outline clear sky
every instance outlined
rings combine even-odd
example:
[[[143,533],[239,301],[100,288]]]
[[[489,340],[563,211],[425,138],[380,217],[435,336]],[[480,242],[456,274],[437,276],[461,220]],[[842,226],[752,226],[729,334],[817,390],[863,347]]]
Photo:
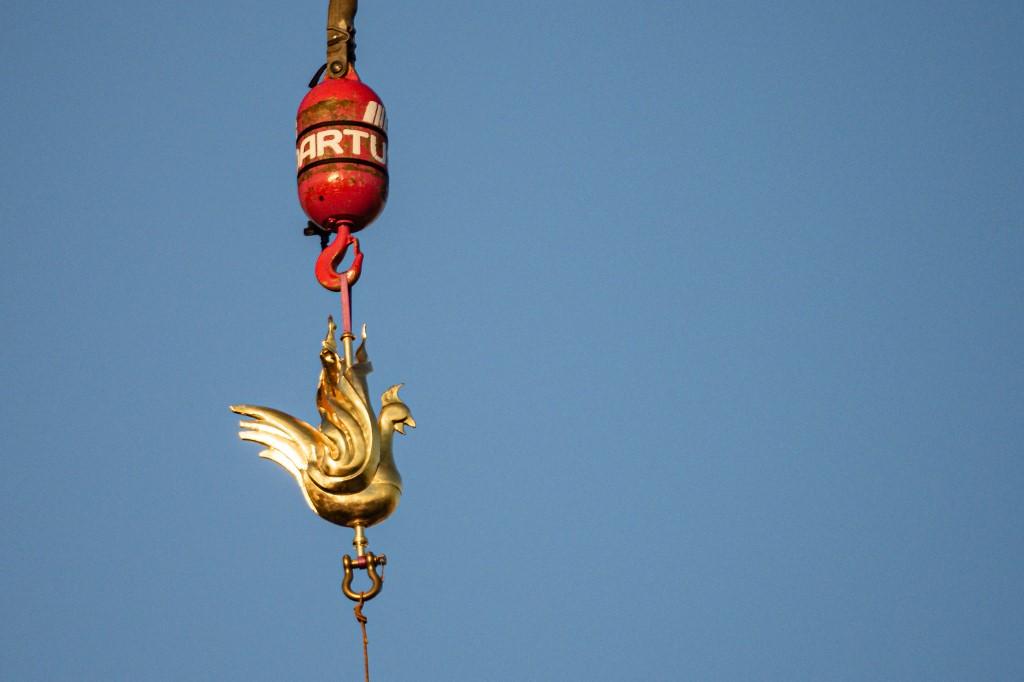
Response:
[[[368,323],[375,395],[398,380],[419,426],[395,448],[407,488],[397,515],[369,533],[371,548],[389,555],[384,594],[367,607],[374,680],[1022,680],[1024,669],[1024,6],[1019,2],[443,2],[362,0],[357,23],[360,73],[389,106],[391,203],[363,237],[365,272],[355,292],[356,321]],[[358,629],[338,584],[352,535],[311,515],[290,477],[237,438],[230,402],[271,405],[313,421],[319,339],[336,303],[312,278],[317,241],[305,237],[294,185],[294,111],[322,57],[326,2],[57,2],[6,2],[0,13],[0,181],[3,427],[0,677],[13,680],[358,679],[361,665]]]

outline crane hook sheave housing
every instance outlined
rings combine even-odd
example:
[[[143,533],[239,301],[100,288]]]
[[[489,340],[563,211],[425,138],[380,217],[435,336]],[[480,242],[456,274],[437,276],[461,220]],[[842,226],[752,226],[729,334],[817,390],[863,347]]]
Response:
[[[379,96],[360,80],[351,63],[344,78],[326,78],[310,90],[300,103],[297,115],[296,133],[297,180],[299,201],[308,218],[324,228],[346,222],[354,233],[368,225],[379,215],[387,199],[388,190],[387,149],[387,119],[384,106]]]

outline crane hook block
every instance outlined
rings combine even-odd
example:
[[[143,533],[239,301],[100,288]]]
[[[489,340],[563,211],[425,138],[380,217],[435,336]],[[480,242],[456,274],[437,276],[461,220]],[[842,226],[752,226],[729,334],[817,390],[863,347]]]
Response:
[[[345,77],[324,79],[310,90],[300,104],[297,115],[296,138],[297,180],[299,201],[308,218],[318,225],[346,222],[353,233],[369,225],[378,215],[386,202],[388,190],[387,147],[388,143],[386,114],[382,101],[373,90],[361,82],[353,66],[349,64]]]

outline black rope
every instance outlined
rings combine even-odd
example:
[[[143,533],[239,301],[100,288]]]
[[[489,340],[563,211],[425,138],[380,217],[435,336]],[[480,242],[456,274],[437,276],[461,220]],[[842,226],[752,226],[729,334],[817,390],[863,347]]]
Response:
[[[308,85],[310,89],[314,88],[318,83],[320,78],[323,74],[327,68],[327,64],[325,63],[318,69],[310,81]]]

